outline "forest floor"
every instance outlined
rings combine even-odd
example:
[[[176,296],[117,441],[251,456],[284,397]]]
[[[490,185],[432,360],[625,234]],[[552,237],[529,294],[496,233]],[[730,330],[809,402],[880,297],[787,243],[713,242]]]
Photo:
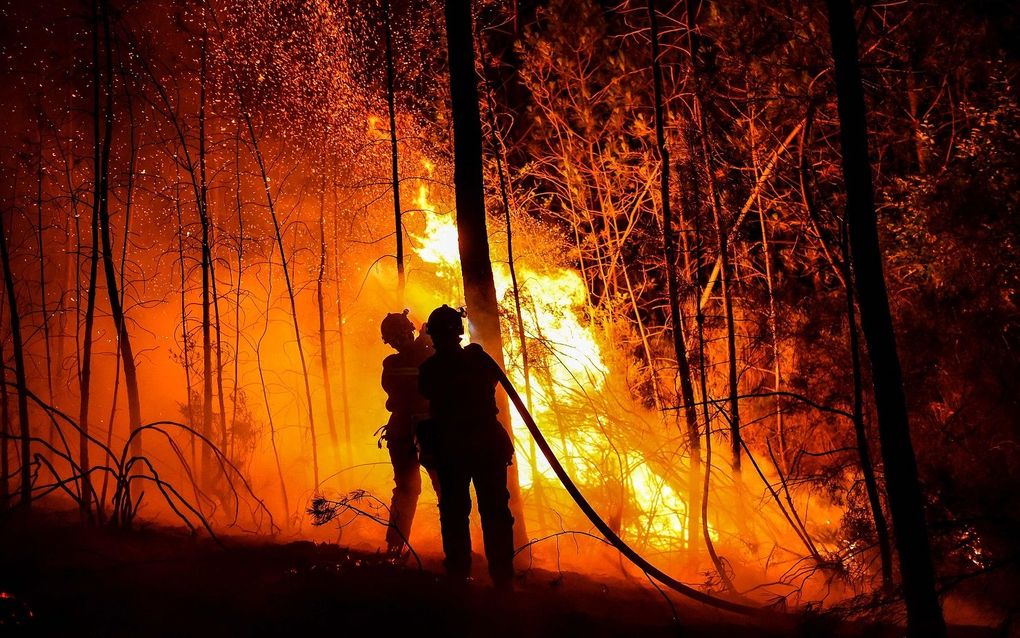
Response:
[[[437,557],[425,557],[423,570],[412,560],[400,566],[334,544],[231,537],[221,538],[222,545],[172,529],[144,526],[131,532],[106,529],[82,529],[71,514],[35,510],[30,516],[10,515],[0,521],[0,636],[165,636],[294,636],[303,634],[461,636],[655,636],[714,637],[829,636],[893,637],[904,633],[895,627],[847,623],[817,614],[774,623],[746,619],[673,598],[673,609],[650,587],[618,580],[604,583],[580,574],[532,570],[518,580],[513,595],[499,594],[481,576],[464,591],[454,590],[442,579]],[[954,638],[982,638],[993,634],[976,628],[954,628]]]

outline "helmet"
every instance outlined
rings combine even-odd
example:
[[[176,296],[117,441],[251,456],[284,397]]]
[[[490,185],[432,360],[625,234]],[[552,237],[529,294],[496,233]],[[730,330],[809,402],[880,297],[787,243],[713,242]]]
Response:
[[[393,343],[402,335],[414,330],[414,326],[407,316],[410,311],[406,309],[401,313],[388,313],[380,325],[382,340],[387,343]]]
[[[467,314],[463,309],[455,309],[445,304],[434,310],[429,316],[426,326],[426,330],[429,335],[434,337],[438,334],[449,334],[464,335],[463,317]]]

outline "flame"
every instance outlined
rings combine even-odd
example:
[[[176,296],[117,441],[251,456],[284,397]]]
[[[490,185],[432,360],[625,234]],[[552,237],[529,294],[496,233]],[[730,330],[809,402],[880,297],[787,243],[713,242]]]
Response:
[[[621,524],[624,533],[645,539],[647,545],[663,549],[674,549],[689,542],[684,525],[687,515],[687,501],[662,477],[656,474],[638,452],[632,450],[617,456],[590,406],[589,397],[604,391],[610,371],[593,325],[584,319],[587,291],[581,276],[574,270],[546,264],[539,268],[517,262],[516,271],[524,331],[532,363],[529,373],[532,415],[565,465],[581,486],[623,493],[628,511],[638,510]],[[428,180],[421,180],[414,203],[425,218],[420,232],[410,232],[418,259],[429,266],[439,280],[447,286],[445,303],[461,298],[458,235],[454,213],[442,213],[432,199]],[[510,268],[506,263],[493,263],[493,278],[503,317],[507,319],[503,352],[509,378],[523,395],[525,384]],[[556,483],[556,476],[544,456],[526,454],[530,434],[521,417],[512,410],[512,431],[518,443],[517,465],[520,484],[523,490]],[[421,163],[427,177],[431,177],[435,166],[426,160]],[[570,412],[570,423],[563,423],[556,412]]]
[[[373,115],[367,117],[367,132],[370,139],[379,140],[385,140],[389,138],[389,127],[383,125],[383,121],[381,117]]]

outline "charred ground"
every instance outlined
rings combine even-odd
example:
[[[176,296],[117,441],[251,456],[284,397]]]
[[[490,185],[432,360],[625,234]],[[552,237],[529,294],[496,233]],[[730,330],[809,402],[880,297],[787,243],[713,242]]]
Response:
[[[102,528],[81,529],[74,512],[36,511],[31,517],[9,517],[0,529],[0,592],[0,634],[7,636],[65,635],[234,636],[265,635],[440,635],[596,637],[629,635],[713,637],[772,636],[899,636],[903,630],[891,626],[844,622],[831,615],[802,615],[772,622],[744,619],[673,599],[671,608],[656,591],[638,581],[597,580],[583,574],[532,569],[518,576],[516,593],[509,598],[498,594],[479,577],[466,591],[454,590],[442,579],[438,556],[424,555],[424,569],[389,563],[378,554],[357,551],[334,544],[240,536],[221,537],[218,543],[207,537],[195,537],[177,529],[149,526],[130,531]],[[961,638],[994,636],[993,630],[957,627],[950,634]]]

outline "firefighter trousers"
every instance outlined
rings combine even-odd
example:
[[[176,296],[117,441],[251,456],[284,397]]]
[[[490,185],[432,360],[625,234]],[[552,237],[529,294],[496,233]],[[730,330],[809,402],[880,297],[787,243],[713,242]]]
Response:
[[[411,529],[422,487],[419,461],[413,436],[386,439],[393,470],[394,484],[390,506],[389,523],[386,536],[386,541],[389,547],[402,547],[410,537]],[[434,488],[438,485],[434,472],[429,472]]]
[[[453,578],[465,578],[470,574],[472,558],[469,519],[471,509],[470,484],[474,482],[482,528],[485,553],[491,578],[498,585],[509,584],[513,577],[513,519],[509,506],[509,493],[507,489],[507,467],[504,461],[494,458],[487,462],[483,459],[474,459],[468,462],[441,463],[437,470],[440,488],[439,508],[446,570]]]

